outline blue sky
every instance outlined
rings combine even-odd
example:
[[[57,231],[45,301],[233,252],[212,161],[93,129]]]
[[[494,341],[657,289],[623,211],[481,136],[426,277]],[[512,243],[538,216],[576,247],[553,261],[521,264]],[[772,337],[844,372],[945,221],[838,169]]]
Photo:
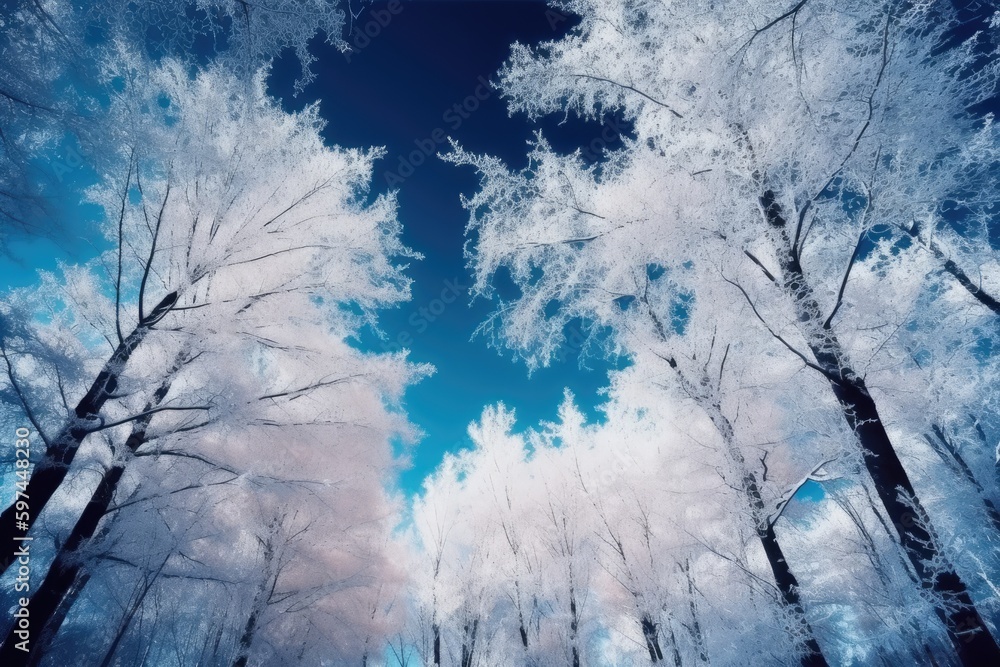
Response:
[[[412,453],[413,466],[402,475],[403,490],[418,491],[422,478],[439,463],[444,452],[467,446],[466,425],[480,416],[483,406],[500,401],[516,409],[520,428],[554,417],[566,386],[591,415],[601,400],[600,389],[607,384],[607,364],[591,358],[581,369],[577,352],[568,350],[564,360],[528,376],[526,367],[488,347],[485,337],[470,339],[493,305],[480,299],[470,305],[470,279],[463,256],[464,230],[468,217],[459,200],[459,193],[472,194],[478,182],[471,170],[457,168],[427,154],[446,149],[441,137],[451,135],[470,150],[499,155],[515,166],[525,163],[526,143],[539,126],[567,151],[613,133],[599,123],[568,122],[560,126],[557,119],[537,125],[522,117],[510,118],[497,92],[484,85],[499,69],[513,42],[534,43],[559,37],[576,22],[536,2],[431,2],[402,0],[392,15],[386,2],[377,2],[354,18],[348,39],[357,49],[348,56],[324,44],[314,44],[316,81],[296,98],[291,90],[300,69],[291,57],[274,63],[270,89],[291,110],[320,98],[328,142],[348,146],[385,146],[388,152],[374,174],[375,191],[397,189],[405,243],[425,256],[411,265],[413,301],[383,315],[381,321],[388,342],[368,335],[361,344],[374,351],[401,344],[411,350],[411,360],[434,364],[437,374],[407,392],[406,409],[412,419],[427,435]]]

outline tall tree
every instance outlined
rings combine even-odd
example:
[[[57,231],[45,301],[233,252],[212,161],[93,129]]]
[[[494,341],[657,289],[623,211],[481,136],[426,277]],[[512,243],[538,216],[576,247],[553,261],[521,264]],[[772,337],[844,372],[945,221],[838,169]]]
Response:
[[[480,609],[476,649],[485,664],[509,662],[512,652],[528,664],[744,664],[748,659],[785,662],[797,656],[799,639],[786,633],[779,592],[768,580],[763,558],[746,559],[743,542],[754,534],[743,513],[726,507],[741,491],[719,483],[718,471],[724,460],[708,443],[719,436],[705,417],[688,418],[689,411],[655,404],[642,384],[646,370],[632,369],[616,377],[603,424],[588,424],[570,399],[561,407],[559,421],[522,433],[515,432],[513,414],[504,407],[488,408],[469,432],[475,448],[449,457],[427,482],[413,509],[417,543],[428,564],[413,583],[416,599],[437,605],[442,641],[440,664],[459,665],[466,610]],[[732,608],[732,599],[750,600],[760,593],[752,620]],[[695,504],[692,499],[712,494],[725,497]],[[470,586],[469,569],[481,576]]]
[[[289,440],[281,456],[320,462],[305,478],[318,482],[341,477],[313,447],[366,451],[350,455],[364,469],[349,486],[358,500],[375,494],[367,509],[352,501],[339,505],[344,517],[387,508],[380,477],[392,467],[388,437],[409,432],[404,420],[388,408],[425,369],[407,363],[402,356],[362,354],[345,341],[361,327],[375,324],[374,312],[408,297],[408,284],[397,259],[413,255],[399,243],[394,201],[389,196],[366,197],[375,152],[324,147],[316,106],[296,115],[285,114],[265,93],[261,75],[248,95],[241,80],[216,67],[190,78],[182,65],[169,62],[149,73],[127,69],[136,62],[125,60],[128,85],[112,103],[124,135],[120,182],[95,188],[91,196],[107,213],[106,233],[114,248],[85,267],[66,267],[63,278],[48,276],[39,287],[10,293],[4,307],[5,391],[32,420],[45,449],[24,489],[32,501],[31,524],[41,516],[65,514],[42,511],[66,482],[87,477],[76,463],[77,454],[94,433],[109,434],[116,456],[91,483],[93,508],[74,523],[54,519],[46,527],[60,538],[72,534],[57,565],[75,563],[72,553],[84,550],[104,513],[123,509],[121,491],[146,474],[154,478],[167,471],[162,462],[182,458],[198,465],[220,462],[236,475],[285,479],[303,479],[302,471],[285,474],[264,445],[279,431]],[[217,441],[225,433],[240,434],[252,457],[240,459]],[[62,584],[45,589],[53,607],[69,592],[74,577],[56,573]],[[3,515],[7,538],[28,532],[9,510]],[[113,352],[101,361],[104,344]]]
[[[688,3],[682,6],[584,0],[565,4],[584,19],[571,36],[533,50],[516,45],[499,83],[514,109],[534,114],[570,110],[589,118],[614,111],[634,122],[636,136],[600,166],[585,167],[578,156],[560,157],[540,138],[524,172],[510,173],[497,161],[454,152],[452,161],[474,164],[483,175],[483,189],[465,202],[471,211],[472,257],[479,294],[489,293],[491,276],[501,267],[509,268],[523,295],[497,312],[495,324],[504,343],[543,364],[562,340],[562,323],[582,315],[596,328],[613,322],[615,299],[633,294],[649,265],[665,267],[675,284],[674,295],[700,304],[679,304],[678,334],[707,339],[723,319],[755,326],[817,375],[808,382],[826,384],[863,453],[862,460],[923,588],[938,600],[936,608],[963,663],[1000,659],[1000,652],[923,506],[858,361],[870,359],[891,334],[875,340],[859,327],[854,315],[879,313],[885,301],[918,296],[921,280],[901,293],[850,290],[856,265],[869,260],[884,228],[907,228],[913,219],[938,216],[961,188],[984,188],[981,199],[990,202],[995,194],[979,163],[991,164],[993,125],[976,122],[966,109],[992,94],[993,69],[972,70],[981,50],[975,38],[958,46],[941,47],[950,19],[946,9],[887,4],[802,2],[791,6],[748,7],[739,3]],[[967,240],[983,230],[970,225],[950,237]]]

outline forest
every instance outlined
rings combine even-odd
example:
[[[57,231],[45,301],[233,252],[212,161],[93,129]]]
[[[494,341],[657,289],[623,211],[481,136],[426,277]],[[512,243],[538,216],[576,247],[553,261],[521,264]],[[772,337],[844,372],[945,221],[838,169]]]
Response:
[[[1000,666],[1000,138],[1000,12],[987,3],[914,0],[549,0],[536,8],[548,38],[505,42],[505,56],[446,106],[440,129],[412,132],[410,157],[355,139],[330,110],[370,93],[347,84],[313,100],[330,52],[353,68],[425,1],[257,0],[6,0],[0,10],[0,446],[0,664],[62,667],[310,665],[421,667],[771,666]],[[481,402],[461,444],[433,449],[414,401],[446,367],[422,351],[463,308],[475,331],[444,342],[454,355],[481,347],[518,373],[521,392],[555,367],[565,388],[542,420],[513,400]],[[447,234],[406,208],[410,174],[434,168],[455,174],[464,232],[451,234],[462,275],[427,288],[436,300],[419,302],[426,251],[408,229]],[[491,103],[530,130],[531,139],[500,154],[480,149],[477,108]],[[607,372],[594,409],[573,383],[588,363]],[[422,450],[434,461],[412,486],[400,481]],[[412,313],[409,330],[386,326],[390,312]],[[376,125],[406,113],[369,104]],[[566,126],[601,145],[566,140]]]

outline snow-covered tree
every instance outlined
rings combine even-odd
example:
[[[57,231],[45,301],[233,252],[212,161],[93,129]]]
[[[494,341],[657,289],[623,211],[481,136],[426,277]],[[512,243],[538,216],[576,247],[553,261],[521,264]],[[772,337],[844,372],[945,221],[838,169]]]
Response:
[[[469,427],[474,449],[448,456],[415,502],[413,522],[418,556],[413,587],[417,604],[436,608],[440,642],[438,665],[460,664],[464,609],[473,604],[479,611],[478,664],[596,665],[603,664],[745,664],[750,661],[784,664],[797,659],[801,637],[788,632],[797,627],[772,579],[747,513],[731,510],[743,495],[739,486],[726,484],[721,438],[709,419],[680,401],[667,400],[647,390],[648,369],[634,367],[615,376],[602,422],[590,425],[568,397],[557,422],[516,433],[513,413],[501,406],[484,411],[481,421]],[[470,569],[480,583],[473,588],[467,584]],[[732,608],[736,598],[748,608]],[[431,615],[415,615],[415,624]]]
[[[957,551],[937,532],[918,491],[925,478],[910,440],[897,426],[895,405],[908,403],[897,387],[907,333],[927,323],[914,316],[926,302],[965,300],[945,339],[973,349],[993,339],[994,311],[976,275],[997,266],[988,242],[989,207],[995,198],[995,132],[991,118],[977,118],[968,110],[995,90],[996,59],[979,37],[954,44],[953,19],[946,8],[892,3],[661,3],[581,0],[564,4],[584,19],[569,37],[532,49],[517,44],[499,79],[512,111],[536,115],[571,111],[588,118],[616,112],[634,123],[634,136],[602,164],[587,166],[579,155],[559,155],[539,136],[525,169],[513,172],[495,159],[455,150],[449,159],[478,168],[483,187],[470,199],[470,253],[479,294],[490,296],[495,272],[507,268],[522,292],[488,323],[500,342],[536,365],[544,365],[563,342],[567,323],[581,317],[595,335],[611,326],[611,345],[626,353],[659,355],[675,372],[674,381],[713,411],[727,395],[734,413],[743,398],[718,370],[726,357],[744,388],[781,354],[800,369],[784,376],[792,413],[840,413],[843,444],[851,435],[859,447],[846,455],[865,468],[896,537],[965,665],[1000,653],[968,589],[991,598],[970,570],[956,570]],[[964,367],[991,378],[994,363],[980,355]],[[828,459],[823,449],[814,449],[814,466]],[[751,458],[732,449],[731,461]]]
[[[392,512],[383,476],[394,467],[389,439],[411,431],[393,407],[407,385],[427,371],[397,355],[364,354],[346,341],[363,326],[375,325],[375,311],[408,298],[409,284],[399,260],[413,255],[401,245],[392,196],[370,196],[367,189],[377,152],[325,147],[316,108],[288,115],[266,96],[261,75],[248,96],[243,82],[217,66],[191,76],[182,64],[168,62],[151,73],[123,63],[126,85],[111,106],[121,133],[120,172],[90,192],[106,213],[106,234],[112,248],[85,266],[67,266],[33,288],[9,292],[3,304],[3,354],[6,365],[5,395],[31,419],[43,449],[25,486],[32,508],[30,523],[40,521],[61,547],[56,566],[78,568],[99,526],[113,520],[104,542],[119,534],[162,559],[142,572],[169,571],[173,550],[151,549],[144,536],[150,513],[135,509],[162,496],[174,503],[191,489],[189,503],[204,502],[198,487],[256,484],[252,498],[280,507],[318,497],[330,515],[315,525],[326,536],[340,535],[339,546],[307,560],[331,563],[311,576],[333,577],[351,570],[368,585],[381,576],[392,581],[391,568],[378,571]],[[48,599],[32,608],[39,625],[71,590],[75,577],[56,567],[42,588]],[[3,515],[6,538],[28,532],[14,522],[13,506]],[[280,582],[264,550],[263,578]],[[168,517],[164,539],[182,540]],[[298,521],[308,523],[323,512],[316,506]],[[230,532],[242,521],[229,516]],[[273,546],[277,535],[259,537]]]

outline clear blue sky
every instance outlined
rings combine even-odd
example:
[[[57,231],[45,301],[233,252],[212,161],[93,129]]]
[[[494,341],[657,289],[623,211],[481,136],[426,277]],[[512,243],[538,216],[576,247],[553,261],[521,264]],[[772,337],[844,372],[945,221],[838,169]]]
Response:
[[[467,423],[478,418],[484,405],[501,401],[516,408],[520,427],[555,417],[565,387],[569,387],[588,413],[602,401],[598,391],[607,384],[607,366],[595,359],[587,359],[589,370],[580,368],[578,354],[569,349],[563,362],[528,377],[526,367],[488,347],[485,337],[470,338],[492,307],[481,299],[470,306],[470,278],[462,255],[467,214],[459,203],[459,193],[472,194],[477,182],[473,173],[422,154],[446,149],[440,138],[449,134],[470,150],[498,155],[519,166],[525,162],[526,142],[538,126],[521,117],[509,118],[504,103],[495,91],[481,84],[495,75],[514,41],[533,43],[558,37],[576,22],[536,2],[436,2],[403,0],[392,15],[387,2],[377,2],[354,18],[349,40],[357,50],[348,57],[325,44],[314,44],[316,80],[296,99],[291,87],[300,70],[293,58],[278,60],[273,69],[270,88],[290,110],[321,98],[321,113],[329,122],[326,133],[329,142],[347,146],[386,146],[388,154],[375,171],[375,190],[398,189],[405,243],[426,257],[412,264],[413,301],[399,309],[385,312],[380,320],[391,344],[402,342],[414,361],[433,363],[438,373],[410,390],[405,404],[410,417],[427,435],[413,452],[413,467],[402,475],[403,490],[416,491],[423,477],[439,463],[444,452],[467,445]],[[570,150],[604,136],[618,140],[599,123],[585,124],[571,121],[560,126],[555,119],[541,125],[556,145]],[[383,342],[368,336],[361,344],[369,349],[383,349]],[[372,36],[358,37],[366,27]],[[401,159],[414,169],[401,167]]]

